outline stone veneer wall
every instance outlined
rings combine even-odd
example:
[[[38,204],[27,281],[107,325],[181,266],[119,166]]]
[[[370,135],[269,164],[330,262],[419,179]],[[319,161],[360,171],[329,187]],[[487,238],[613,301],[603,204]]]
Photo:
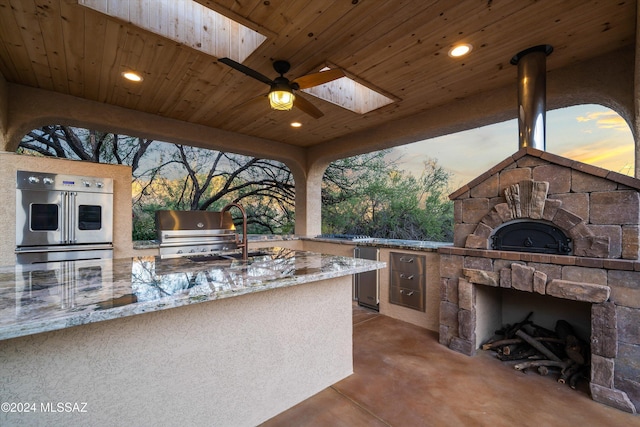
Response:
[[[634,413],[640,408],[640,267],[639,257],[640,180],[529,148],[521,150],[450,196],[454,201],[455,216],[454,247],[441,248],[440,342],[461,353],[473,355],[483,339],[496,315],[489,306],[500,303],[499,288],[510,288],[525,292],[591,303],[591,326],[592,368],[590,389],[594,400]],[[553,223],[573,239],[574,253],[568,256],[489,250],[490,236],[501,226],[516,220],[532,220]]]

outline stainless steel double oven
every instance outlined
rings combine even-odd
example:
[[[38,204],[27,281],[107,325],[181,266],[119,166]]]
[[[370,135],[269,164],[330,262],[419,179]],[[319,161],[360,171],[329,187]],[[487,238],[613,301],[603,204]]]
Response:
[[[113,180],[109,178],[101,178],[23,171],[17,171],[16,198],[16,261],[20,264],[27,264],[54,261],[113,258]]]

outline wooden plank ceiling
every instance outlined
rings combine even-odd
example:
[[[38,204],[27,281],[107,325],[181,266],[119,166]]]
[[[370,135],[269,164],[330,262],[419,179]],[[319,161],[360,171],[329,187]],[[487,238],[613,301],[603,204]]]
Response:
[[[548,60],[548,71],[629,45],[635,41],[635,1],[567,0],[562,1],[500,0],[437,1],[433,0],[380,1],[376,0],[196,0],[203,5],[266,35],[267,39],[243,64],[272,78],[277,76],[271,65],[276,58],[290,61],[289,79],[317,71],[326,63],[335,64],[360,81],[368,82],[399,101],[363,115],[355,113],[309,95],[303,95],[326,115],[316,120],[295,109],[289,112],[270,111],[266,97],[263,102],[242,104],[268,91],[268,86],[217,62],[216,58],[128,23],[78,5],[76,0],[0,0],[0,71],[8,82],[45,89],[194,123],[306,147],[322,143],[469,96],[512,84],[516,92],[516,69],[508,63],[515,53],[538,44],[552,44],[555,50]],[[474,45],[472,53],[463,59],[451,59],[446,52],[459,41]],[[122,80],[121,72],[132,69],[141,72],[145,80],[138,84]],[[304,127],[294,130],[288,127],[291,121],[300,121]]]

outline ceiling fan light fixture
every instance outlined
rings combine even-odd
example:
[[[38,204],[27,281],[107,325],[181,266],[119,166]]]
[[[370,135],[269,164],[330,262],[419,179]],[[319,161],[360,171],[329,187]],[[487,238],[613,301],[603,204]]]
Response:
[[[269,98],[270,104],[272,109],[277,110],[288,111],[292,109],[294,104],[295,96],[292,91],[287,88],[276,88],[269,93]]]

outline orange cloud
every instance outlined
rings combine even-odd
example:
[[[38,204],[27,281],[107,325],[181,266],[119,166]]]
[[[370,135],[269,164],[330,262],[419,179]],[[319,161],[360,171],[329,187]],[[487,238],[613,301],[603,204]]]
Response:
[[[602,140],[589,144],[578,147],[559,153],[559,155],[585,163],[621,173],[633,176],[634,152],[634,148],[632,144],[616,145],[610,140]]]
[[[629,131],[629,128],[625,120],[614,111],[611,110],[605,111],[590,113],[584,116],[575,117],[577,121],[582,123],[591,121],[595,121],[596,126],[601,129],[611,129],[623,131]]]

